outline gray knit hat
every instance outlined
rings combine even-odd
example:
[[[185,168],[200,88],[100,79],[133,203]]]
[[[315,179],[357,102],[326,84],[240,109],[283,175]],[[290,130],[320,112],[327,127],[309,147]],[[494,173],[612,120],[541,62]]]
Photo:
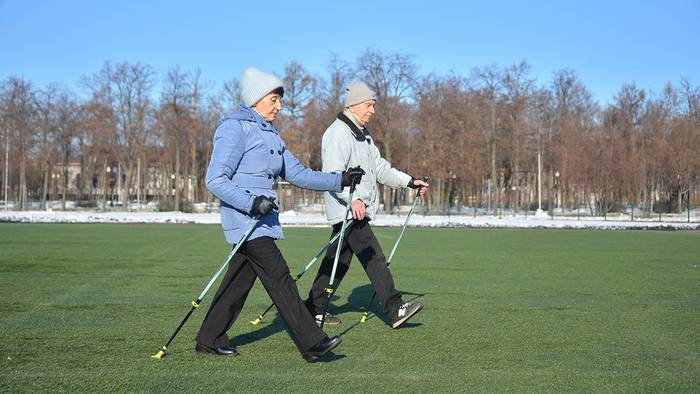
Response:
[[[250,107],[257,103],[261,99],[274,90],[281,88],[283,89],[283,82],[279,78],[272,74],[266,73],[252,67],[248,67],[243,73],[239,83],[240,94],[244,105]]]
[[[344,105],[345,108],[371,100],[377,100],[377,96],[365,83],[361,82],[353,82],[346,87],[347,94],[345,98]]]

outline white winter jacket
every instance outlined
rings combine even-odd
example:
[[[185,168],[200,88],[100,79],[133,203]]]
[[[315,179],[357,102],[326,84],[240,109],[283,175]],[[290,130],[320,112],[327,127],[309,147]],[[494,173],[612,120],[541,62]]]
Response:
[[[366,215],[370,219],[374,218],[379,206],[379,194],[376,182],[395,188],[406,187],[411,180],[411,176],[394,168],[383,158],[366,128],[360,129],[345,113],[340,113],[337,118],[327,129],[322,138],[322,168],[324,172],[342,171],[358,165],[362,167],[366,173],[357,187],[353,196],[353,200],[362,200],[367,208]],[[349,197],[349,187],[345,187],[342,192],[325,192],[326,215],[329,223],[333,224],[343,221]]]

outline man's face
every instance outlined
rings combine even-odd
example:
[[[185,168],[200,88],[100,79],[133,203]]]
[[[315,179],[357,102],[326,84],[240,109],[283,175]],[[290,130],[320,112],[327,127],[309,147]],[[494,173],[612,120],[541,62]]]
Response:
[[[374,115],[375,111],[376,100],[371,100],[349,107],[350,112],[359,120],[364,124],[367,124],[372,116]]]

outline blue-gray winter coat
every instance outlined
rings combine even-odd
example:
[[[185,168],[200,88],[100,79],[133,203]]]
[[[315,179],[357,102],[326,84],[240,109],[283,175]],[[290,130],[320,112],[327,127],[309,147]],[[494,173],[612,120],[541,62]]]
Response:
[[[341,174],[315,171],[306,168],[289,152],[274,125],[259,115],[254,109],[241,105],[240,110],[229,114],[220,121],[215,133],[213,150],[207,173],[207,189],[221,200],[221,221],[227,242],[233,244],[238,243],[254,218],[250,213],[254,197],[261,195],[277,197],[272,188],[275,178],[279,175],[292,184],[303,188],[324,191],[341,191]],[[273,211],[263,217],[248,239],[268,236],[277,239],[284,239],[277,211]]]

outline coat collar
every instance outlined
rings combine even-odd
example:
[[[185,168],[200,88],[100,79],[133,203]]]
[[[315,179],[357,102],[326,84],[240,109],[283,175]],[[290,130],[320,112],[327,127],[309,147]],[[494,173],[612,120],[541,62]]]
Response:
[[[278,130],[274,127],[273,123],[263,118],[258,112],[251,108],[241,104],[240,107],[240,112],[246,113],[250,115],[249,121],[253,121],[257,123],[260,129],[266,131],[270,131],[279,134]]]
[[[356,140],[361,142],[364,141],[370,137],[369,132],[366,126],[361,129],[346,115],[342,112],[337,115],[337,119],[341,120],[343,122],[349,127],[353,134]]]

